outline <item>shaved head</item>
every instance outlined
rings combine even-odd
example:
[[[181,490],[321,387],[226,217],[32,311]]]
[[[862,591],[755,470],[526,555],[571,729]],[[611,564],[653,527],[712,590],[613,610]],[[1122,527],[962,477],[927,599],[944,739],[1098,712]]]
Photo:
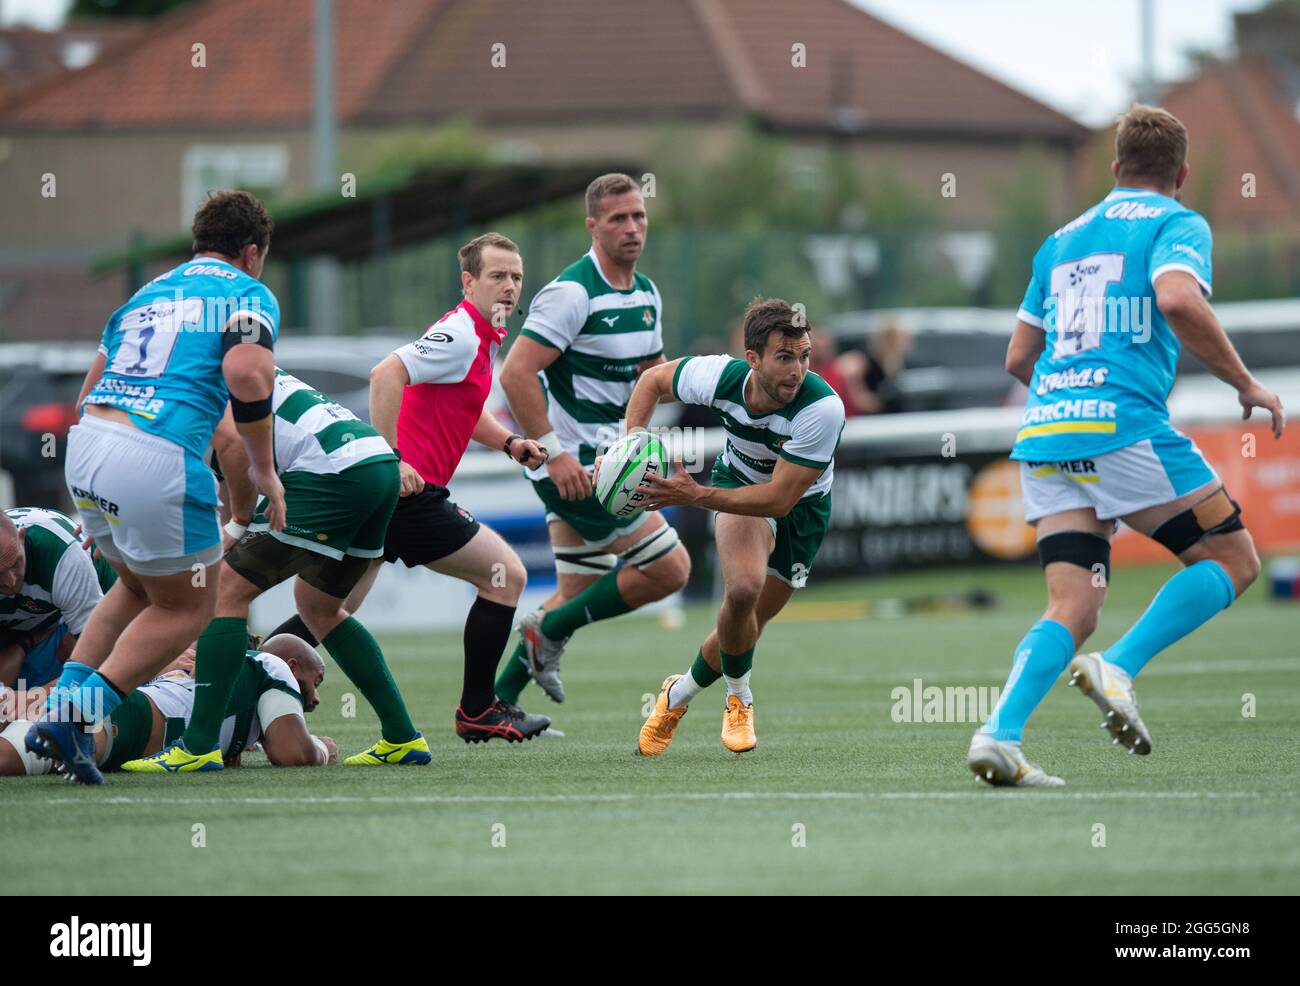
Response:
[[[260,647],[261,651],[274,655],[288,662],[291,658],[303,669],[312,673],[324,672],[324,664],[317,650],[302,639],[292,634],[282,633],[265,640]]]
[[[0,595],[11,595],[17,593],[23,582],[26,568],[26,554],[22,535],[12,520],[5,511],[0,510]]]

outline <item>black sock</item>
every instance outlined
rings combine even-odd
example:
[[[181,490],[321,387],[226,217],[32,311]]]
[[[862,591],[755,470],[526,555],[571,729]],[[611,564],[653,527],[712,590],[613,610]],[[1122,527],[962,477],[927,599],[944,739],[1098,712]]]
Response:
[[[297,613],[270,632],[265,639],[284,633],[296,636],[304,640],[313,647],[318,646],[319,642],[316,637],[312,634],[300,616]]]
[[[515,607],[492,602],[480,596],[475,600],[466,620],[464,634],[465,660],[461,709],[468,717],[476,717],[495,701],[494,680],[497,666],[511,635]]]

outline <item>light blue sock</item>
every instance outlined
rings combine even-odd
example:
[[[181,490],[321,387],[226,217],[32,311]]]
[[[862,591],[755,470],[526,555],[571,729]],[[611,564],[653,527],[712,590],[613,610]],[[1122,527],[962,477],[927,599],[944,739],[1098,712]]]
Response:
[[[55,686],[47,697],[46,704],[46,710],[53,710],[59,702],[59,696],[77,690],[82,684],[95,670],[89,666],[79,662],[69,660],[64,663],[59,677]]]
[[[96,724],[108,720],[112,713],[121,703],[124,696],[111,682],[104,678],[96,671],[91,673],[72,693],[70,701],[79,717],[79,721],[88,724]]]
[[[1235,588],[1226,571],[1215,561],[1206,559],[1187,567],[1173,576],[1163,585],[1146,611],[1121,639],[1103,652],[1103,658],[1135,677],[1156,654],[1195,630],[1235,600]]]
[[[1074,654],[1075,647],[1071,632],[1059,622],[1043,619],[1032,627],[1016,648],[1013,666],[997,706],[982,730],[1000,741],[1020,742],[1027,720],[1049,691]]]

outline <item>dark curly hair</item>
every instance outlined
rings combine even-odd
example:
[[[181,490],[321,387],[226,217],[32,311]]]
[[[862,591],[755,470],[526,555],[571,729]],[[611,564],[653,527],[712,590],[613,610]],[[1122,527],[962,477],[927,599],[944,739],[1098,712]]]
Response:
[[[211,193],[196,212],[192,227],[192,250],[194,254],[213,253],[228,257],[237,257],[248,244],[256,244],[263,253],[269,248],[274,222],[259,199],[246,191],[221,191]]]
[[[796,309],[781,298],[771,299],[755,298],[744,312],[744,344],[746,349],[763,355],[769,334],[776,332],[786,338],[797,339],[809,334],[806,321],[796,318]]]

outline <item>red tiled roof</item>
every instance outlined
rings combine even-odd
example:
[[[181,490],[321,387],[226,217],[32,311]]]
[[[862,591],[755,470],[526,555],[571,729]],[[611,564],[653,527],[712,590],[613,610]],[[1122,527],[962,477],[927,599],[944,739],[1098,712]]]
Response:
[[[1216,221],[1248,223],[1283,219],[1300,220],[1300,118],[1295,105],[1285,98],[1282,81],[1267,61],[1251,60],[1209,63],[1194,77],[1165,91],[1162,104],[1184,122],[1189,132],[1191,172],[1183,197],[1189,206],[1208,212]],[[1255,197],[1243,197],[1243,175],[1255,175]]]
[[[430,121],[467,113],[494,122],[620,118],[639,121],[660,116],[750,114],[778,127],[827,129],[848,124],[851,129],[1039,136],[1076,141],[1087,133],[1069,118],[840,0],[618,0],[400,0],[336,0],[336,106],[343,124]],[[305,126],[311,117],[313,0],[211,0],[179,9],[161,19],[138,42],[15,102],[0,117],[4,128],[77,130]],[[207,68],[191,68],[191,45],[206,44]],[[791,45],[806,45],[807,66],[793,68]],[[504,43],[505,68],[492,65],[493,44]]]
[[[64,49],[69,43],[88,42],[95,45],[94,57],[98,57],[114,45],[131,38],[140,28],[135,21],[74,21],[61,30],[49,31],[23,27],[0,28],[0,105],[52,78],[65,74]]]

